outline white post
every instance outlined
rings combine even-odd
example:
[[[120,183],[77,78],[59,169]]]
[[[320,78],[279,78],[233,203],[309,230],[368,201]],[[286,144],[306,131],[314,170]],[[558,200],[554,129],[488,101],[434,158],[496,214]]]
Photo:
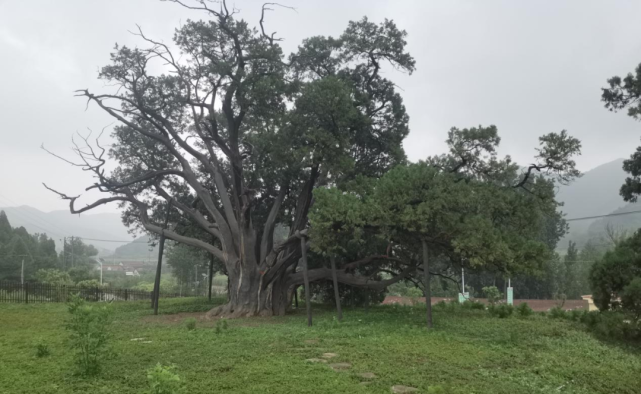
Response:
[[[460,292],[459,295],[459,303],[461,303],[465,302],[469,298],[466,292],[465,291],[464,269],[462,266],[461,271],[462,287]]]

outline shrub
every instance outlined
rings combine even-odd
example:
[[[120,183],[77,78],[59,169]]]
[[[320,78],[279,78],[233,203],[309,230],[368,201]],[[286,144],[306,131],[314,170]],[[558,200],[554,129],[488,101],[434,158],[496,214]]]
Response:
[[[195,318],[189,318],[185,320],[185,322],[186,328],[191,331],[192,329],[193,331],[196,327],[196,323],[197,323]]]
[[[104,348],[106,347],[111,319],[111,310],[109,305],[97,306],[88,305],[82,298],[77,295],[73,295],[68,305],[68,311],[70,315],[65,328],[71,332],[69,343],[71,348],[75,350],[76,361],[80,368],[82,373],[90,375],[95,374],[99,371],[101,357],[104,357]]]
[[[513,306],[511,305],[506,304],[502,304],[497,307],[498,312],[497,313],[497,314],[499,318],[506,318],[512,315],[514,310]]]
[[[586,312],[581,315],[579,319],[581,323],[585,324],[589,327],[592,328],[601,321],[601,314],[597,311],[593,311],[591,312]]]
[[[226,320],[224,319],[220,320],[216,323],[215,333],[218,334],[222,333],[223,330],[227,330],[228,328],[228,324]]]
[[[519,317],[528,317],[532,315],[533,311],[526,302],[521,302],[515,309]]]
[[[588,311],[579,309],[575,309],[568,312],[567,313],[567,318],[568,318],[573,321],[580,321],[582,317]]]
[[[461,304],[464,309],[477,310],[485,310],[485,308],[486,308],[484,304],[480,302],[468,300],[466,300]]]
[[[505,304],[497,305],[492,304],[488,307],[488,311],[490,314],[492,316],[500,318],[507,318],[513,314],[514,309],[512,305]]]
[[[78,287],[84,289],[93,289],[102,287],[99,281],[95,279],[90,279],[92,280],[84,280],[80,281],[75,285]]]
[[[57,269],[39,269],[35,274],[36,280],[41,283],[53,285],[73,285],[73,282],[68,273],[62,271]]]
[[[502,298],[502,294],[496,286],[488,286],[482,288],[482,291],[485,296],[488,300],[489,303],[493,305],[497,302]]]
[[[566,317],[566,313],[564,309],[558,306],[552,307],[549,311],[548,317],[552,319],[565,319]]]
[[[611,311],[599,312],[594,311],[592,312],[584,312],[579,319],[583,323],[595,333],[599,336],[610,339],[631,340],[641,340],[641,322],[637,320],[630,314],[618,312],[609,312]]]
[[[448,306],[448,303],[445,301],[441,301],[439,302],[433,306],[433,309],[436,310],[446,310]]]
[[[175,366],[162,366],[159,362],[155,367],[148,370],[147,375],[150,390],[149,391],[150,394],[176,394],[181,392],[183,383],[179,375],[173,372]]]
[[[39,358],[45,357],[50,355],[48,344],[44,343],[41,339],[36,345],[36,356]]]
[[[629,311],[633,313],[635,317],[635,321],[641,318],[641,277],[636,277],[627,285],[623,288],[623,292],[621,298],[622,304],[624,309]]]

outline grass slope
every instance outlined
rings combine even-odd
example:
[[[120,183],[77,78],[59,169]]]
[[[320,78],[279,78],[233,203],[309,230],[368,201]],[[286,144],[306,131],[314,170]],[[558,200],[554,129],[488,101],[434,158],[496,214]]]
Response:
[[[251,319],[230,321],[228,329],[216,334],[214,322],[199,321],[195,330],[189,332],[183,324],[189,313],[211,308],[203,300],[162,300],[162,312],[182,314],[152,317],[146,303],[123,303],[114,305],[115,321],[112,328],[111,353],[98,377],[84,378],[76,375],[72,358],[65,345],[67,334],[62,327],[66,314],[65,306],[60,304],[20,305],[0,304],[0,393],[144,393],[147,389],[146,370],[158,363],[176,365],[176,371],[185,379],[186,393],[388,393],[392,385],[414,386],[425,394],[430,386],[439,385],[452,393],[638,393],[641,362],[637,349],[599,341],[575,323],[548,319],[544,317],[499,319],[490,317],[483,311],[436,311],[435,329],[429,333],[423,328],[424,309],[417,307],[373,306],[368,312],[347,309],[343,323],[337,323],[329,310],[315,309],[314,327],[306,328],[303,310],[287,317]],[[346,372],[334,372],[328,365],[309,363],[305,359],[320,357],[325,351],[339,354],[332,362],[348,362],[353,366]],[[37,359],[35,345],[39,340],[48,344],[52,355]],[[372,372],[378,376],[368,385],[362,385],[357,373]],[[152,342],[130,341],[141,337]]]

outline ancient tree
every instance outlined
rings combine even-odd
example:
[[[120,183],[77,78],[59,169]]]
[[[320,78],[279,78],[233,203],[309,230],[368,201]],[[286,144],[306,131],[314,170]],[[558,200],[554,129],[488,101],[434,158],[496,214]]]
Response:
[[[405,33],[388,20],[378,25],[365,19],[350,23],[341,37],[312,37],[303,41],[296,52],[286,57],[275,34],[269,33],[265,13],[280,5],[265,3],[256,29],[238,15],[225,1],[215,4],[207,1],[169,0],[200,13],[209,19],[187,22],[175,31],[172,45],[148,37],[141,28],[138,32],[143,48],[115,47],[110,64],[102,68],[98,77],[106,82],[106,92],[77,91],[87,102],[112,116],[118,122],[113,131],[114,144],[108,148],[84,135],[74,149],[79,158],[66,161],[94,174],[96,182],[87,188],[105,193],[105,197],[80,207],[77,196],[50,189],[69,201],[71,213],[80,213],[111,202],[120,204],[126,225],[205,250],[222,262],[229,277],[230,303],[210,313],[237,316],[283,314],[290,302],[291,289],[303,282],[302,273],[295,271],[303,248],[309,249],[308,216],[315,188],[346,183],[357,174],[377,177],[406,159],[401,144],[408,131],[408,116],[393,82],[382,76],[383,66],[410,73],[414,70],[414,60],[405,50]],[[338,282],[369,286],[368,279],[354,274],[346,264],[337,271]],[[330,269],[311,269],[310,280],[331,279]],[[173,212],[168,229],[162,229],[164,213],[168,205]],[[281,240],[273,236],[277,224],[288,230]],[[118,163],[114,171],[104,169],[110,159]]]

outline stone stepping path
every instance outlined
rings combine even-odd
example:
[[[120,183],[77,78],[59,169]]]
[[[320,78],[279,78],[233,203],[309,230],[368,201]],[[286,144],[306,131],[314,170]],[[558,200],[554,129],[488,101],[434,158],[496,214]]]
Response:
[[[311,358],[306,360],[306,362],[327,364],[329,359],[330,360],[339,356],[339,354],[329,352],[321,354],[321,358]],[[419,390],[413,387],[401,385],[395,385],[391,387],[391,392],[394,394],[398,394],[417,393]],[[368,385],[372,383],[371,381],[377,378],[377,375],[371,372],[362,372],[355,375],[365,380],[360,382],[361,385]],[[336,372],[348,371],[352,366],[350,363],[344,362],[328,364]],[[320,341],[317,339],[304,340],[306,344],[316,344]],[[305,350],[304,348],[299,350]]]
[[[392,393],[397,394],[401,394],[418,392],[418,389],[412,387],[401,385],[394,385],[396,386],[392,386],[391,391]]]
[[[330,364],[330,367],[335,371],[344,371],[350,368],[351,368],[351,364],[343,362],[339,363],[336,363]]]

